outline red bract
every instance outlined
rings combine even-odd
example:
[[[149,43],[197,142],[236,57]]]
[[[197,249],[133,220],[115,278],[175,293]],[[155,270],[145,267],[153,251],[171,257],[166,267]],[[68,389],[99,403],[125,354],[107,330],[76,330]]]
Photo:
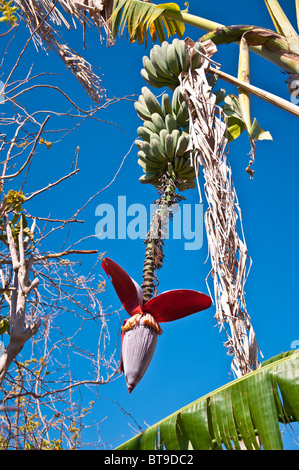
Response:
[[[120,370],[125,373],[126,380],[129,393],[132,391],[143,376],[152,358],[156,345],[157,339],[157,335],[163,333],[159,323],[173,321],[206,309],[210,307],[212,302],[208,295],[192,290],[183,289],[167,291],[153,298],[146,302],[143,301],[142,289],[120,266],[109,258],[105,258],[102,263],[102,267],[110,278],[117,294],[123,306],[132,318],[125,320],[122,328],[121,349],[121,359]]]

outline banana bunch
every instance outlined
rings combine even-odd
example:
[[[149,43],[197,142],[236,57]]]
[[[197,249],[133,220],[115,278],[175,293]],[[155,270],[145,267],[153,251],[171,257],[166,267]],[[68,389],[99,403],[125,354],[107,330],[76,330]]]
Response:
[[[161,177],[165,174],[174,174],[179,189],[182,190],[195,187],[196,174],[192,165],[191,167],[188,127],[188,109],[178,86],[174,91],[173,96],[171,101],[168,94],[164,93],[161,100],[161,106],[155,95],[146,87],[142,87],[142,94],[135,103],[135,108],[139,117],[143,120],[143,126],[138,127],[137,132],[140,138],[134,142],[139,150],[138,155],[138,163],[142,167],[145,174],[141,176],[140,182],[145,184],[149,183],[159,187],[161,181]]]
[[[181,72],[187,72],[190,65],[193,70],[201,66],[202,58],[202,47],[199,41],[195,43],[192,59],[190,57],[186,41],[175,38],[170,45],[166,40],[161,45],[154,45],[150,52],[150,58],[146,56],[143,57],[143,69],[141,70],[141,74],[146,83],[151,86],[156,88],[167,87],[174,90],[179,84],[179,80],[178,78]]]

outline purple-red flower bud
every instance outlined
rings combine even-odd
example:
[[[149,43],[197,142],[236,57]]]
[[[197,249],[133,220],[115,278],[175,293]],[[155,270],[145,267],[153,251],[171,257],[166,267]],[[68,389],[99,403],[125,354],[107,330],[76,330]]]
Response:
[[[121,363],[120,370],[124,371],[129,392],[130,393],[141,379],[148,367],[155,350],[157,339],[157,334],[161,334],[162,330],[159,323],[167,322],[176,320],[200,311],[210,307],[212,302],[209,296],[198,291],[183,289],[167,291],[155,297],[144,303],[141,288],[118,264],[106,257],[102,263],[102,267],[110,278],[118,296],[131,318],[125,321],[122,330]]]

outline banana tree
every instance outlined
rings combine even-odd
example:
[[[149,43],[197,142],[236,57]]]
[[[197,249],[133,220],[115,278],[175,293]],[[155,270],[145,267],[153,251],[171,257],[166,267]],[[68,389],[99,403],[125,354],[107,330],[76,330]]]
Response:
[[[244,288],[250,263],[242,227],[240,234],[236,224],[241,221],[241,213],[225,149],[228,142],[238,137],[243,130],[247,131],[251,146],[251,159],[246,171],[252,176],[256,141],[272,137],[251,118],[250,95],[254,94],[299,117],[298,107],[250,84],[250,51],[258,54],[276,64],[289,75],[288,83],[291,94],[297,91],[293,84],[299,79],[299,37],[276,0],[264,0],[273,20],[276,31],[251,25],[225,26],[183,11],[175,3],[155,4],[149,1],[132,0],[96,1],[92,0],[82,3],[65,0],[59,2],[65,11],[85,25],[88,14],[92,21],[106,30],[110,44],[126,29],[131,40],[146,44],[149,34],[154,42],[157,38],[162,45],[155,47],[153,55],[144,60],[143,78],[150,87],[167,87],[175,94],[179,88],[181,107],[187,109],[188,115],[184,125],[178,122],[178,117],[183,115],[184,109],[174,110],[165,97],[160,112],[156,102],[148,92],[143,91],[136,110],[144,124],[138,133],[142,141],[137,141],[139,162],[145,174],[139,179],[142,183],[154,185],[171,206],[175,198],[173,186],[180,191],[197,187],[198,168],[202,168],[205,179],[205,191],[209,207],[205,217],[211,259],[216,311],[215,318],[227,335],[226,347],[233,358],[232,368],[239,379],[173,415],[121,448],[208,448],[235,447],[258,448],[261,444],[263,448],[282,448],[281,439],[278,435],[278,420],[298,420],[298,355],[282,357],[277,363],[260,365],[258,357],[259,351],[254,331],[246,307]],[[34,34],[37,30],[40,40],[49,44],[49,31],[43,29],[45,18],[56,21],[65,17],[55,4],[36,1],[27,6],[24,2],[17,2],[20,9],[27,13],[26,20]],[[234,42],[239,45],[239,77],[233,77],[221,71],[212,58],[217,46]],[[144,268],[144,293],[150,297],[153,292],[153,278],[157,265],[151,261],[156,243],[148,236]],[[208,32],[200,40],[198,44],[186,39],[180,53],[181,41],[174,55],[175,43],[167,44],[166,35],[183,37],[186,23]],[[237,86],[239,96],[225,96],[221,90],[213,90],[218,77]],[[177,140],[186,132],[188,136],[188,144],[182,152]],[[154,57],[165,48],[164,62]],[[289,377],[288,386],[282,391],[285,375]],[[277,383],[283,396],[283,404],[279,401]],[[207,437],[205,445],[198,443],[202,435]],[[278,383],[273,379],[281,373],[282,378]],[[206,411],[198,418],[202,405]],[[250,401],[245,403],[244,396],[250,397]],[[161,148],[154,134],[160,138]],[[162,133],[164,124],[168,133]],[[34,6],[38,6],[38,18]],[[296,1],[297,17],[299,12]],[[169,115],[175,118],[175,124]],[[215,406],[212,412],[211,403]]]

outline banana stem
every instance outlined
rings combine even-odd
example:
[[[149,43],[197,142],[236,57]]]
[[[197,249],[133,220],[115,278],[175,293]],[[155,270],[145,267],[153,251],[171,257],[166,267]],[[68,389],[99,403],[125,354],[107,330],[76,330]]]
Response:
[[[204,36],[204,39],[211,39],[216,45],[225,44],[232,42],[239,42],[244,32],[256,28],[253,26],[238,26],[233,30],[219,23],[214,22],[207,19],[184,12],[177,12],[168,10],[163,13],[164,17],[178,21],[198,28],[211,33]],[[272,46],[268,49],[264,44],[250,46],[250,50],[268,60],[290,73],[299,73],[299,58],[297,54],[289,50],[287,39],[273,32],[273,38],[268,39],[268,45]],[[258,44],[258,35],[257,40],[256,44]]]
[[[202,29],[206,31],[214,31],[215,29],[224,27],[224,25],[195,15],[190,14],[186,12],[178,12],[167,10],[169,11],[165,11],[164,16],[173,19],[180,21],[191,26],[194,26],[200,29]]]
[[[234,85],[235,85],[241,89],[250,93],[284,110],[297,117],[299,117],[299,107],[286,100],[266,91],[262,89],[245,82],[241,81],[235,77],[212,67],[210,67],[210,71],[218,76],[225,81]]]
[[[177,203],[179,196],[175,191],[176,187],[173,177],[171,176],[166,178],[162,188],[160,191],[160,197],[155,203],[157,208],[153,213],[151,219],[151,227],[147,235],[145,242],[146,246],[144,263],[142,288],[144,301],[148,301],[153,295],[156,295],[157,287],[157,278],[156,271],[162,267],[164,255],[163,250],[163,238],[165,238],[165,226],[168,222],[172,206]]]

